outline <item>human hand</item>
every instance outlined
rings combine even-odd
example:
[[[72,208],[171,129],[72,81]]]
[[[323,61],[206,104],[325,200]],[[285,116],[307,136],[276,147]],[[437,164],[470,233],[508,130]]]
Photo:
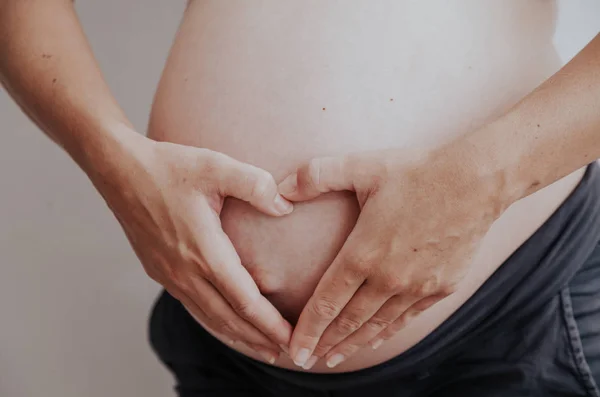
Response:
[[[289,351],[296,364],[309,370],[319,358],[325,358],[329,367],[336,366],[368,343],[375,349],[401,329],[414,317],[457,290],[460,282],[469,270],[472,255],[493,222],[512,202],[503,189],[502,179],[464,150],[447,149],[434,152],[399,150],[373,151],[336,158],[330,157],[314,159],[286,178],[279,186],[279,192],[290,201],[309,200],[329,191],[351,190],[356,192],[361,209],[358,221],[338,255],[322,278],[302,312],[293,333]]]
[[[156,142],[140,136],[132,156],[125,156],[128,160],[92,180],[119,221],[131,245],[149,276],[165,287],[168,292],[182,302],[189,311],[210,329],[230,342],[242,342],[254,349],[272,364],[281,351],[279,345],[288,345],[292,327],[261,293],[251,276],[242,265],[233,245],[222,229],[219,216],[225,197],[230,196],[246,201],[263,212],[273,216],[282,216],[292,211],[292,205],[277,193],[277,186],[271,174],[254,166],[237,161],[223,154],[204,149],[163,142]]]

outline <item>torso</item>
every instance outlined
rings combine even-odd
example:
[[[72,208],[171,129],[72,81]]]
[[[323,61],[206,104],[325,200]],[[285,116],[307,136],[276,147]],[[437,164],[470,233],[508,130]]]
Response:
[[[156,96],[149,131],[151,138],[213,149],[268,170],[279,180],[312,156],[333,155],[379,148],[440,145],[498,116],[560,68],[561,64],[553,46],[555,2],[546,0],[481,2],[476,0],[428,3],[407,0],[245,1],[194,0],[189,5],[170,56]],[[222,214],[223,226],[262,291],[293,323],[356,221],[358,210],[352,194],[338,193],[298,206],[292,215],[278,219],[265,216],[240,201],[228,199]],[[582,169],[513,205],[493,226],[477,253],[470,272],[458,292],[428,310],[379,350],[366,349],[333,370],[346,371],[368,367],[392,358],[417,343],[460,307],[509,255],[533,233],[562,202],[582,177]],[[296,369],[290,359],[283,357],[275,365]],[[261,361],[261,357],[239,345],[234,348]],[[313,372],[334,371],[318,363]]]

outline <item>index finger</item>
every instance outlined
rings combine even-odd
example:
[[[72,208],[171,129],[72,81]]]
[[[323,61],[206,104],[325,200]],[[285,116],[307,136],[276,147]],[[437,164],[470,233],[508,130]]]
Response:
[[[359,218],[357,225],[346,241],[330,267],[323,276],[302,312],[292,335],[292,339],[290,343],[290,356],[298,366],[304,366],[309,359],[326,329],[348,303],[366,279],[366,272],[370,266],[371,259],[368,258],[368,252],[357,254],[356,246],[367,247],[368,243],[361,239],[361,223]]]
[[[205,264],[204,275],[226,300],[237,314],[252,324],[277,344],[288,345],[292,330],[291,325],[285,320],[279,312],[261,293],[248,271],[243,267],[232,243],[222,229],[218,216],[213,211],[199,211],[201,230],[196,234],[197,242]]]

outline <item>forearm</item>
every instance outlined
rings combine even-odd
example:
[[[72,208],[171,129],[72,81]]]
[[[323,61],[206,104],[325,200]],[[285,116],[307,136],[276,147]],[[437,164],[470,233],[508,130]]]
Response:
[[[514,201],[533,193],[599,158],[600,154],[600,34],[563,68],[521,101],[503,116],[492,123],[466,136],[464,142],[456,145],[471,147],[479,164],[484,171],[497,176],[509,200]]]
[[[71,157],[87,172],[101,172],[100,168],[115,165],[128,142],[137,139],[129,128],[129,122],[112,96],[103,78],[82,30],[70,0],[34,0],[30,1],[0,0],[0,81],[26,114],[53,140],[68,152]]]

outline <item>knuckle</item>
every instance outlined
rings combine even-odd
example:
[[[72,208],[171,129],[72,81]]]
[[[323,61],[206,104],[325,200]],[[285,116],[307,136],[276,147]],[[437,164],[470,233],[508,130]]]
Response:
[[[221,333],[226,335],[231,336],[237,335],[238,328],[234,321],[233,320],[225,319],[215,320],[216,324],[215,327],[217,331]]]
[[[306,179],[306,183],[318,189],[320,184],[321,178],[321,161],[318,157],[310,160],[307,166]]]
[[[157,258],[153,258],[149,266],[145,266],[146,271],[150,274],[150,271],[157,276],[167,281],[175,283],[177,281],[181,278],[179,275],[180,271],[177,267],[170,264],[168,260],[164,260]]]
[[[336,327],[337,331],[344,334],[348,334],[352,333],[356,331],[361,327],[363,322],[358,318],[354,316],[338,316],[334,322],[334,326]]]
[[[255,319],[257,315],[256,306],[255,302],[251,300],[247,300],[245,301],[241,301],[234,304],[233,307],[234,311],[244,318],[251,321]]]
[[[417,317],[422,313],[422,310],[418,309],[414,309],[407,313],[407,322],[412,320]]]
[[[390,336],[396,333],[400,330],[406,327],[410,321],[418,315],[421,311],[412,309],[404,313],[389,327],[386,330]]]
[[[370,250],[365,250],[352,252],[348,254],[345,258],[349,268],[356,276],[361,277],[365,277],[371,272],[373,268],[379,264],[384,256],[382,249],[372,249]]]
[[[192,283],[185,281],[179,281],[177,282],[173,282],[174,287],[179,290],[183,297],[184,296],[185,296],[194,301],[197,301],[198,296],[198,292],[194,287]]]
[[[435,294],[439,291],[440,285],[438,278],[433,278],[423,281],[417,281],[412,284],[409,291],[410,295],[417,297],[424,297],[429,296]]]
[[[219,284],[219,269],[223,269],[225,267],[218,262],[214,265],[208,263],[203,260],[199,260],[194,262],[195,267],[193,271],[199,277],[208,281],[213,284]]]
[[[331,349],[333,346],[332,344],[325,342],[320,342],[315,348],[312,354],[318,357],[322,357],[326,355]]]
[[[170,283],[183,292],[187,294],[192,291],[193,287],[191,282],[187,278],[182,276],[181,272],[168,267],[168,273],[162,273]]]
[[[413,304],[412,309],[414,310],[423,311],[428,309],[442,299],[442,297],[438,295],[431,295],[429,296],[421,299],[415,303]]]
[[[324,319],[333,319],[339,312],[339,305],[332,300],[322,297],[317,299],[312,303],[311,307],[311,311],[317,316]]]
[[[206,149],[199,149],[199,154],[197,158],[197,167],[200,175],[201,175],[205,178],[214,176],[222,165],[224,160],[221,154],[217,152],[211,152]]]
[[[373,317],[367,321],[366,325],[373,331],[377,333],[385,329],[392,324],[392,320],[380,317]]]
[[[439,287],[437,291],[437,295],[439,295],[443,297],[446,297],[458,291],[458,283],[452,282],[449,283],[444,283]]]
[[[335,353],[340,353],[346,357],[349,357],[359,350],[362,346],[360,346],[357,344],[350,342],[344,342],[335,348]]]
[[[389,331],[389,336],[397,332],[401,329],[405,327],[411,320],[422,312],[419,310],[411,309],[401,315],[391,326],[386,329]]]
[[[320,161],[317,157],[309,161],[305,166],[299,168],[297,174],[297,180],[298,188],[302,191],[306,191],[310,192],[318,189],[318,185],[320,178]]]
[[[408,291],[410,287],[410,282],[407,280],[394,275],[388,275],[382,279],[380,288],[384,291],[382,292],[397,294],[404,293]]]
[[[388,339],[394,336],[398,331],[404,327],[405,323],[405,321],[403,317],[401,317],[391,324],[383,331],[381,335],[383,339]]]
[[[250,174],[246,176],[246,181],[251,188],[250,191],[250,199],[260,199],[266,196],[268,192],[270,187],[274,182],[270,174],[265,171],[261,170],[257,170],[257,172]]]

